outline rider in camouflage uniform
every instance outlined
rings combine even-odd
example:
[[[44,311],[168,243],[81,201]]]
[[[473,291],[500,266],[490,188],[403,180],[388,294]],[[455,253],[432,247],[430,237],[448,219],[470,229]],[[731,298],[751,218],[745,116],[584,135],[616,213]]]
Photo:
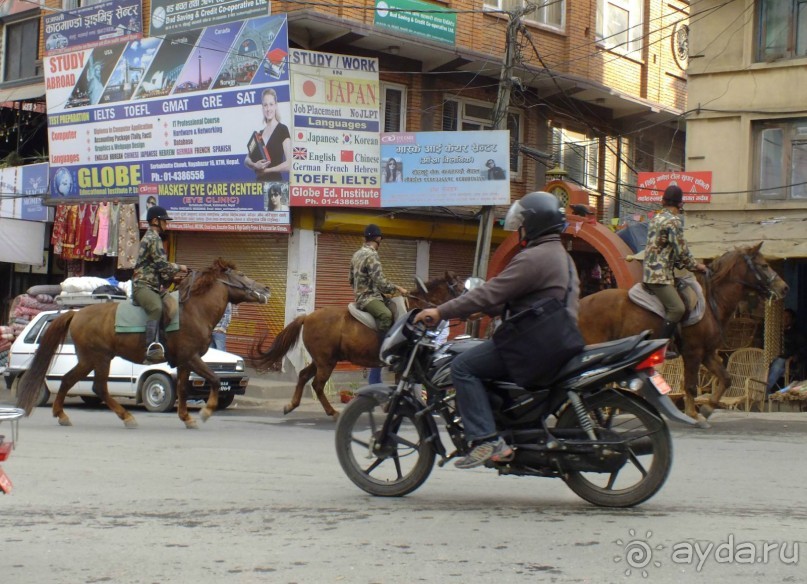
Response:
[[[377,251],[382,239],[382,234],[380,229],[377,225],[369,224],[364,231],[365,243],[352,257],[349,281],[354,291],[357,307],[369,313],[375,318],[379,333],[379,338],[383,339],[386,332],[392,325],[392,313],[386,305],[384,295],[392,294],[397,291],[403,294],[408,293],[406,289],[395,285],[385,278]]]
[[[705,272],[705,265],[696,261],[692,255],[684,238],[682,221],[679,216],[683,211],[683,194],[681,188],[676,185],[670,185],[665,189],[662,200],[663,210],[655,215],[649,225],[644,259],[643,282],[648,289],[659,298],[664,306],[666,315],[664,325],[658,338],[668,338],[672,339],[677,327],[685,312],[685,306],[674,285],[674,268]],[[677,357],[677,353],[670,347],[667,351],[666,358],[671,359]]]
[[[187,273],[187,266],[169,262],[160,236],[167,231],[167,222],[172,220],[168,215],[165,209],[159,206],[148,208],[147,219],[149,227],[140,242],[137,260],[132,280],[132,296],[136,303],[145,310],[147,317],[145,337],[146,345],[146,362],[153,363],[165,361],[164,348],[159,341],[159,329],[162,313],[162,301],[163,287],[169,285],[177,272]]]

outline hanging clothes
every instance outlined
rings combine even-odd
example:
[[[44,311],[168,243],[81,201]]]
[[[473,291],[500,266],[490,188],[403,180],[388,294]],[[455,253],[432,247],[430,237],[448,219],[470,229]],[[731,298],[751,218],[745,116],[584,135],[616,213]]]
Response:
[[[93,253],[100,256],[106,255],[109,250],[109,232],[110,210],[110,204],[102,201],[99,205],[95,227],[96,227],[96,234],[97,241]]]
[[[97,261],[93,251],[97,242],[97,231],[96,226],[97,214],[99,206],[97,203],[86,204],[86,212],[83,219],[81,231],[82,235],[82,242],[81,257],[86,261]]]
[[[108,247],[107,255],[114,257],[118,257],[118,244],[119,236],[120,214],[121,204],[115,200],[110,206],[109,213]]]
[[[65,205],[57,205],[53,226],[51,238],[51,243],[53,246],[53,253],[58,256],[61,256],[63,251],[63,245],[67,227],[66,224],[69,206]]]
[[[120,219],[118,243],[118,269],[133,269],[136,263],[139,247],[140,234],[136,212],[134,204],[127,204],[122,206],[120,213]]]
[[[62,255],[65,259],[70,260],[76,259],[75,250],[80,237],[80,205],[70,205],[68,209],[65,225],[65,234],[63,240],[63,250]]]

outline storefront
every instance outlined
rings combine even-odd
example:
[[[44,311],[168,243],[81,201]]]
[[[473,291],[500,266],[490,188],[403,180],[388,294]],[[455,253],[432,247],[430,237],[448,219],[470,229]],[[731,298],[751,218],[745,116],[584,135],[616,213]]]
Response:
[[[227,332],[227,351],[247,357],[253,343],[269,332],[274,335],[284,327],[287,270],[288,262],[288,234],[258,233],[174,232],[172,236],[174,251],[173,260],[192,269],[202,270],[208,267],[219,257],[234,264],[249,277],[270,287],[272,294],[268,304],[243,303],[235,307],[231,324]]]

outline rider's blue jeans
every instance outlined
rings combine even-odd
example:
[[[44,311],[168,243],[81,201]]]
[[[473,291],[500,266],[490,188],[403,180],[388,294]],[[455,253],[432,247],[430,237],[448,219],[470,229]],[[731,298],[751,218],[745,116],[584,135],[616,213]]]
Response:
[[[468,442],[482,441],[498,436],[489,399],[482,379],[501,379],[507,377],[507,370],[493,342],[488,340],[458,356],[452,363],[451,372],[458,407]]]
[[[369,370],[368,380],[368,384],[377,384],[382,382],[382,367],[376,367]]]

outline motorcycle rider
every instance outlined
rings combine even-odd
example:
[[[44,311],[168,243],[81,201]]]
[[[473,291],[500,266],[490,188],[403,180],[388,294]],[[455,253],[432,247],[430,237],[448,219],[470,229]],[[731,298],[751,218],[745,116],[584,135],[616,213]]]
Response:
[[[570,284],[568,257],[560,236],[566,225],[564,210],[556,196],[539,190],[526,195],[510,207],[505,220],[505,229],[518,230],[520,242],[523,248],[498,275],[481,286],[470,291],[435,308],[428,308],[418,313],[414,322],[434,323],[455,318],[465,318],[479,311],[492,315],[500,315],[507,303],[511,314],[525,310],[541,298],[552,297],[563,299],[571,283],[566,308],[576,322],[579,297],[579,282],[576,270],[572,270],[572,280]],[[475,468],[490,460],[497,462],[511,460],[514,451],[498,434],[483,379],[502,379],[507,377],[507,369],[492,340],[488,340],[458,356],[452,364],[451,372],[456,394],[457,404],[471,449],[468,455],[456,461],[455,466],[462,469]]]
[[[172,279],[178,272],[187,273],[189,269],[184,265],[176,264],[168,261],[161,237],[167,231],[168,223],[172,219],[161,205],[148,208],[146,219],[149,226],[140,242],[137,259],[132,279],[132,296],[135,302],[145,310],[147,317],[145,336],[146,348],[146,363],[156,363],[165,361],[164,348],[159,341],[159,331],[162,314],[162,301],[163,287],[169,285]]]
[[[665,189],[662,199],[663,210],[655,215],[649,224],[643,269],[643,282],[646,288],[661,301],[665,309],[665,320],[658,338],[671,338],[666,354],[667,359],[677,358],[678,354],[674,349],[672,340],[685,311],[685,306],[674,285],[674,268],[687,269],[694,271],[706,272],[706,266],[696,261],[689,249],[683,233],[683,223],[680,217],[684,206],[682,189],[676,185],[670,185]]]
[[[380,228],[374,224],[368,224],[364,231],[365,243],[352,257],[349,281],[354,290],[356,307],[371,314],[376,321],[380,342],[392,324],[393,319],[391,310],[386,305],[384,294],[392,294],[397,291],[402,294],[406,294],[407,290],[388,281],[384,276],[378,252],[383,236]],[[381,383],[381,368],[373,368],[370,372],[368,383]]]

